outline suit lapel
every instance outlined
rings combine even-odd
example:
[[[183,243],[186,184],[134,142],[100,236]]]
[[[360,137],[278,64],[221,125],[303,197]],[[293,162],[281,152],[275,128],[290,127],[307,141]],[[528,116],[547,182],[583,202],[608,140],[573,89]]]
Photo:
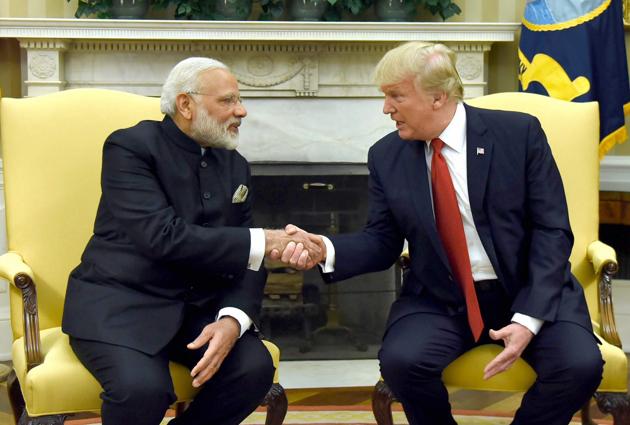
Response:
[[[464,104],[466,108],[467,130],[467,176],[469,200],[474,222],[480,239],[496,273],[499,275],[500,270],[498,266],[498,262],[492,239],[488,217],[484,208],[484,202],[488,183],[490,166],[492,159],[495,141],[487,127],[479,116],[477,109]]]
[[[434,248],[446,266],[450,268],[444,249],[438,234],[433,213],[432,200],[430,190],[424,143],[423,141],[405,142],[405,154],[403,154],[407,181],[410,188],[409,193],[422,226],[423,226]]]
[[[474,216],[483,214],[483,205],[487,184],[489,170],[492,157],[493,145],[493,141],[484,123],[482,122],[475,109],[465,105],[466,110],[467,130],[467,171],[468,193],[471,209]]]

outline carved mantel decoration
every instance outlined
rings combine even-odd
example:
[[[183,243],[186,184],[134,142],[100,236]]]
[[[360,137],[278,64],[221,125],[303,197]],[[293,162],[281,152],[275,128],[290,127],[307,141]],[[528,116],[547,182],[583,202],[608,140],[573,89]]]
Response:
[[[400,42],[412,40],[442,41],[458,52],[458,67],[464,79],[467,98],[485,94],[487,81],[487,54],[494,42],[511,42],[518,27],[517,23],[441,23],[295,22],[143,21],[71,19],[0,19],[0,37],[17,38],[26,53],[26,96],[33,96],[74,87],[98,87],[120,89],[146,95],[158,95],[164,76],[176,61],[191,55],[213,56],[223,60],[232,67],[240,81],[245,97],[378,97],[380,93],[370,84],[371,70],[383,53]]]

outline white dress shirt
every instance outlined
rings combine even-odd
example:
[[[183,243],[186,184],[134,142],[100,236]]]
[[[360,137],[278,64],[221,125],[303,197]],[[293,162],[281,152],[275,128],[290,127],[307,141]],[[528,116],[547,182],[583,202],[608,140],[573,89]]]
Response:
[[[442,154],[447,164],[452,179],[463,224],[471,264],[471,268],[474,281],[496,279],[497,275],[482,244],[474,222],[468,194],[467,177],[467,158],[466,151],[467,147],[466,132],[466,112],[462,103],[458,103],[454,117],[439,137],[444,143]],[[545,321],[519,313],[515,313],[511,320],[526,327],[536,335]],[[327,248],[327,256],[326,261],[322,268],[324,272],[334,272],[334,248],[329,238],[323,238]],[[425,154],[427,164],[428,180],[431,183],[431,162],[433,154],[433,150],[430,145],[430,141],[425,142]]]
[[[251,240],[250,245],[250,250],[247,268],[253,271],[258,271],[264,258],[265,246],[265,236],[263,228],[249,228]],[[252,326],[253,322],[249,316],[243,311],[234,307],[225,307],[220,309],[217,315],[217,320],[224,316],[228,316],[232,317],[238,321],[240,325],[240,337]]]

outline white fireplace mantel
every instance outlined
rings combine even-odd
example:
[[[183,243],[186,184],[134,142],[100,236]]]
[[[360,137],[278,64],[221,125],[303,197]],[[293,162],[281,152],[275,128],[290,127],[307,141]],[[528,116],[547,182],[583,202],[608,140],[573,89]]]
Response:
[[[191,55],[213,56],[228,63],[239,79],[244,97],[380,97],[370,80],[372,69],[385,51],[402,41],[421,40],[443,42],[458,53],[458,67],[463,79],[467,98],[485,94],[487,83],[487,53],[494,42],[512,42],[519,25],[515,23],[457,23],[417,22],[395,23],[361,22],[238,22],[204,21],[63,19],[34,19],[0,18],[0,37],[17,38],[25,52],[24,79],[25,95],[33,96],[76,87],[98,87],[123,90],[146,95],[159,95],[161,85],[168,71],[178,60]]]

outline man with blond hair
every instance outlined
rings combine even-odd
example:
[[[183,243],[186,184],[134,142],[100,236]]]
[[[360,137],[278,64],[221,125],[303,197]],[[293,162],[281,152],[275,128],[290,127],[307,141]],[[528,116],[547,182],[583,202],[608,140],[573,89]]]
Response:
[[[188,366],[199,393],[184,413],[170,422],[179,425],[237,425],[258,406],[272,384],[274,372],[271,356],[252,326],[259,314],[267,274],[261,266],[262,258],[288,247],[296,252],[291,260],[300,268],[317,258],[320,248],[299,235],[289,236],[283,231],[252,228],[250,169],[245,159],[236,150],[240,123],[247,113],[241,101],[237,80],[223,63],[207,58],[189,58],[175,65],[162,88],[161,109],[166,115],[162,121],[142,121],[133,127],[112,132],[103,146],[102,193],[92,236],[78,265],[69,277],[62,325],[75,354],[102,386],[102,425],[159,425],[168,407],[176,400],[169,370],[169,360]]]
[[[409,244],[410,267],[404,279],[401,295],[391,308],[379,357],[383,378],[402,405],[411,425],[455,425],[446,389],[440,377],[450,362],[477,344],[488,343],[504,344],[504,350],[484,368],[484,379],[505,371],[521,356],[536,370],[537,379],[525,395],[512,423],[523,425],[568,425],[573,414],[590,399],[601,379],[603,362],[592,329],[582,288],[570,272],[569,257],[573,242],[562,181],[539,121],[528,114],[480,109],[463,103],[463,88],[455,66],[455,54],[444,45],[414,42],[390,50],[377,65],[375,79],[385,96],[383,112],[396,122],[396,129],[371,147],[368,156],[370,204],[368,222],[362,232],[321,238],[325,251],[324,278],[328,283],[389,268],[400,255],[405,239]],[[294,226],[286,227],[291,234],[303,232]],[[282,257],[289,262],[292,251],[286,249]]]

